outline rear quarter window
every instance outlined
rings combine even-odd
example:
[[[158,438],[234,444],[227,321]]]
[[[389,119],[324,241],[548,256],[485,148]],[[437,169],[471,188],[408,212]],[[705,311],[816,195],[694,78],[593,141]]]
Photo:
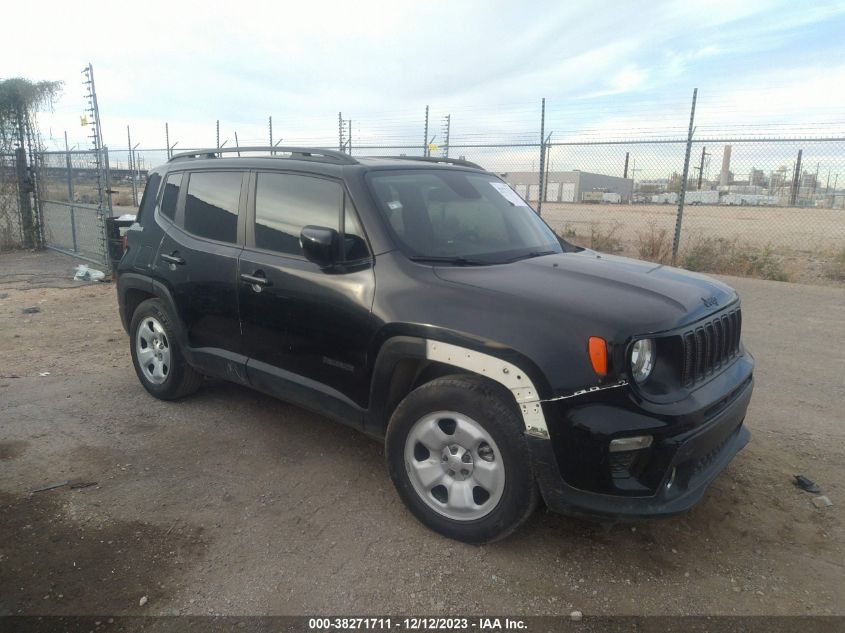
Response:
[[[136,221],[141,222],[143,218],[152,215],[162,178],[159,173],[153,172],[149,175],[142,197],[138,212],[136,217]]]

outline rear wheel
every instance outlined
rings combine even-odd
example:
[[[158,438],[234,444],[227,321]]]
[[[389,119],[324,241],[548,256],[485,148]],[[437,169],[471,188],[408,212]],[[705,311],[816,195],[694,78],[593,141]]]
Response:
[[[168,313],[160,299],[148,299],[140,304],[134,312],[130,326],[130,344],[133,363],[137,376],[146,390],[156,397],[165,400],[174,400],[195,392],[201,385],[203,377],[187,363],[177,342],[175,321]]]
[[[419,520],[432,529],[446,536],[470,543],[484,543],[504,538],[519,526],[532,512],[537,502],[537,492],[521,420],[506,392],[482,379],[471,376],[450,376],[429,382],[415,390],[402,401],[392,416],[386,437],[386,452],[392,479],[402,499]]]

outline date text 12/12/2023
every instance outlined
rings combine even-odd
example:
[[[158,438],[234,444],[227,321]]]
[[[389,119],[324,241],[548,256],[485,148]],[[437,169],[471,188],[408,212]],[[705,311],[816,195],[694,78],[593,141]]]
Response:
[[[400,618],[380,617],[316,617],[308,619],[308,631],[390,630],[411,631],[440,630],[445,631],[472,631],[524,630],[528,628],[525,620],[517,618],[483,617],[468,618],[464,617],[404,617]]]

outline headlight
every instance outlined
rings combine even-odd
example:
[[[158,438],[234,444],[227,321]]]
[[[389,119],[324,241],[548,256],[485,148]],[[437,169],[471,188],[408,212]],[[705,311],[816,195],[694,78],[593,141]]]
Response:
[[[655,355],[655,345],[653,339],[640,339],[633,344],[630,358],[632,374],[634,379],[638,384],[644,382],[650,375],[654,367]]]

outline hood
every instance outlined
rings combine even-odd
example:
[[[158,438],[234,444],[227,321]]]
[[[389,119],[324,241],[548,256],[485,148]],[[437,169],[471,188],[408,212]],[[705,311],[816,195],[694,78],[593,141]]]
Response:
[[[574,253],[563,253],[532,258],[508,264],[487,266],[437,266],[434,273],[444,281],[483,289],[508,295],[515,301],[524,301],[526,307],[552,310],[562,316],[579,317],[595,326],[604,326],[608,333],[643,334],[668,330],[699,319],[724,307],[737,300],[736,292],[727,285],[706,276],[666,266],[586,250]]]

